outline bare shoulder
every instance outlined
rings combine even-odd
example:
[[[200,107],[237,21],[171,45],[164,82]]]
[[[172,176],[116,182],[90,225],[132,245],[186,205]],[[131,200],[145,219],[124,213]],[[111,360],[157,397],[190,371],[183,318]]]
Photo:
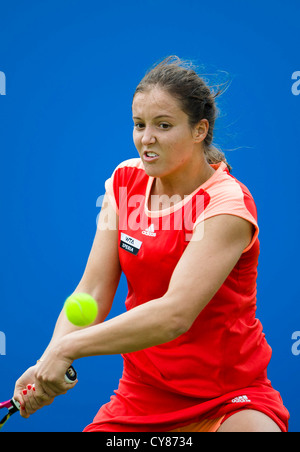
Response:
[[[254,232],[254,226],[249,221],[237,216],[228,214],[220,214],[207,219],[201,223],[199,223],[195,229],[191,242],[197,243],[202,242],[211,242],[212,239],[215,244],[219,243],[221,245],[226,246],[227,243],[232,244],[236,242],[242,245],[245,244],[244,249],[250,242]]]

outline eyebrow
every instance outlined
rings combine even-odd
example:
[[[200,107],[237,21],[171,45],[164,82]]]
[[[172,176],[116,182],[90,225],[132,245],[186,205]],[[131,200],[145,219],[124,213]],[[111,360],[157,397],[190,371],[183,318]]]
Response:
[[[169,115],[159,115],[153,118],[153,119],[168,118],[173,119],[175,118]],[[133,116],[133,119],[142,119],[142,118],[135,116]]]

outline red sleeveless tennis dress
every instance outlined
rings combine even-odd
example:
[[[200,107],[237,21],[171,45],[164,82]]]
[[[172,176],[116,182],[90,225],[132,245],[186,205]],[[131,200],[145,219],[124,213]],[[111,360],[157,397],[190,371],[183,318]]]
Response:
[[[86,427],[85,431],[137,431],[168,431],[197,422],[220,417],[247,408],[261,411],[274,420],[283,431],[287,431],[289,414],[282,401],[280,394],[272,386],[267,376],[267,368],[272,352],[266,340],[260,321],[256,318],[257,270],[259,251],[257,216],[255,203],[248,189],[229,173],[225,164],[212,165],[215,171],[211,178],[191,194],[168,209],[152,212],[148,210],[148,201],[154,179],[146,174],[141,159],[131,159],[118,166],[106,184],[106,191],[119,217],[119,255],[121,266],[128,283],[128,294],[125,302],[127,310],[161,297],[166,293],[173,271],[192,237],[195,226],[202,226],[205,220],[216,215],[229,214],[241,217],[252,223],[255,231],[251,242],[244,251],[238,262],[220,289],[198,316],[189,331],[168,343],[124,355],[124,370],[118,388],[108,403],[101,407],[92,424]],[[188,303],[188,294],[182,303]]]

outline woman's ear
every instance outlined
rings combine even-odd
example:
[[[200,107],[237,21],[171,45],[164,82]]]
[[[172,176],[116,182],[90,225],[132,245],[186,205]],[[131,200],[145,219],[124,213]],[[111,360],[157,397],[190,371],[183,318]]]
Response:
[[[208,133],[209,129],[209,123],[207,119],[203,119],[200,121],[194,126],[193,133],[194,142],[199,143],[203,141],[204,141]]]

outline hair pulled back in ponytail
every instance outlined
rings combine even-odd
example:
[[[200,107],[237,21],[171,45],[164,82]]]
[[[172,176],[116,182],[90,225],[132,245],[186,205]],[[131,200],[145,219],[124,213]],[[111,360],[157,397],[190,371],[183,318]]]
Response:
[[[224,90],[220,90],[214,94],[202,78],[195,71],[191,62],[184,61],[176,56],[170,56],[148,71],[137,87],[134,95],[140,92],[144,92],[157,86],[165,90],[170,94],[176,97],[181,105],[181,109],[188,115],[189,121],[191,127],[195,126],[200,120],[207,119],[209,126],[209,130],[204,142],[205,146],[205,155],[209,164],[216,164],[224,160],[230,172],[231,168],[227,162],[224,153],[220,151],[212,144],[214,127],[218,112],[215,100]]]

